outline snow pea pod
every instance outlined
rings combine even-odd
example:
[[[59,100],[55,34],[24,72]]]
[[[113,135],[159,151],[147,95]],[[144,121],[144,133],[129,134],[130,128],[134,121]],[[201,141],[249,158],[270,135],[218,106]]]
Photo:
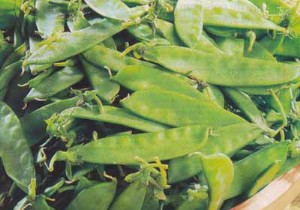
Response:
[[[259,29],[272,30],[284,32],[285,29],[277,25],[265,18],[263,12],[249,1],[239,0],[219,0],[219,1],[201,0],[201,6],[203,7],[204,25],[234,28],[249,29]]]
[[[33,88],[30,91],[24,100],[25,103],[36,99],[47,99],[52,96],[60,92],[61,91],[66,89],[83,79],[83,75],[81,71],[78,68],[73,66],[74,67],[66,67],[59,71],[55,72],[51,75],[43,80],[43,81]]]
[[[16,62],[11,64],[7,66],[3,69],[0,72],[0,90],[3,91],[8,87],[8,85],[11,81],[17,74],[21,72],[21,69],[22,61],[18,61]]]
[[[179,93],[185,95],[204,101],[210,101],[206,97],[197,90],[181,79],[173,76],[172,74],[163,71],[157,68],[149,67],[141,65],[134,65],[126,67],[115,76],[111,78],[123,86],[127,88],[135,91],[148,89],[153,88],[157,88]],[[168,81],[165,83],[161,81]]]
[[[216,41],[217,44],[220,49],[225,53],[230,56],[243,56],[244,48],[244,40],[242,39],[237,38],[233,37],[219,37]]]
[[[124,56],[118,51],[107,48],[103,46],[98,45],[94,47],[83,53],[83,57],[89,62],[99,67],[107,67],[111,70],[116,72],[120,71],[128,65],[143,65],[154,66],[154,65],[148,62],[144,62],[135,58],[127,56]]]
[[[13,0],[6,1],[8,0],[2,0],[0,3],[1,3],[0,14],[0,30],[6,30],[14,27],[15,23],[17,22],[17,18],[21,11],[20,7],[22,3],[22,1],[21,0],[11,1]]]
[[[220,154],[211,155],[207,156],[200,154],[200,160],[202,165],[202,169],[208,185],[209,187],[209,201],[207,209],[210,210],[218,210],[221,206],[225,195],[232,183],[234,174],[234,169],[232,161],[226,155]]]
[[[140,50],[139,52],[144,59],[161,65],[177,73],[187,75],[187,74],[201,81],[207,81],[208,83],[225,86],[241,86],[245,87],[250,86],[266,86],[287,83],[297,79],[300,75],[300,65],[296,63],[282,63],[274,61],[268,61],[260,59],[244,58],[234,59],[230,56],[222,55],[215,55],[201,52],[197,50],[182,47],[172,46],[160,46],[158,47],[146,47]]]
[[[33,145],[37,143],[41,140],[47,136],[46,129],[46,125],[45,120],[49,118],[55,113],[60,112],[68,108],[76,106],[77,103],[79,99],[78,97],[74,97],[74,98],[67,99],[59,101],[54,102],[50,104],[44,106],[26,115],[20,119],[24,134],[28,142],[28,144]]]
[[[217,153],[222,153],[232,157],[235,153],[239,150],[257,138],[262,134],[262,130],[257,127],[256,125],[248,123],[241,123],[218,128],[212,132],[216,135],[211,135],[201,150],[198,150],[205,155],[209,155]],[[168,180],[170,184],[175,183],[189,178],[197,174],[201,171],[201,165],[197,156],[190,155],[171,160],[169,164],[169,169]],[[239,133],[236,135],[231,135],[234,133]]]
[[[44,45],[34,52],[23,62],[23,67],[31,64],[51,64],[68,58],[83,52],[96,45],[100,43],[104,40],[130,26],[130,23],[125,24],[114,20],[103,19],[101,22],[88,27],[77,31],[71,32],[58,33],[50,37],[44,41]]]
[[[300,38],[292,38],[286,37],[281,45],[276,49],[275,54],[278,55],[290,57],[300,58],[300,48],[299,50],[300,42]]]
[[[23,44],[16,49],[7,57],[2,66],[0,70],[1,71],[6,67],[18,61],[25,55],[26,47],[25,43]]]
[[[155,132],[164,130],[168,128],[168,127],[159,124],[139,117],[132,114],[126,110],[124,109],[111,106],[103,106],[102,108],[102,112],[100,113],[96,113],[93,111],[84,108],[78,107],[74,107],[66,110],[61,113],[62,117],[67,117],[92,120],[97,121],[111,123],[125,126],[137,129],[142,131],[149,132]]]
[[[86,189],[80,192],[71,202],[66,209],[67,210],[79,210],[83,209],[88,210],[96,210],[94,209],[103,210],[107,210],[112,202],[115,195],[116,189],[117,184],[115,180],[111,182],[100,183],[96,185]]]
[[[13,50],[13,46],[7,42],[5,40],[2,34],[0,32],[0,69],[3,63],[9,55]]]
[[[109,72],[105,69],[97,67],[96,67],[83,59],[81,59],[81,62],[84,68],[85,73],[93,88],[96,92],[99,97],[105,101],[111,104],[117,95],[120,89],[120,85],[110,79],[110,77]]]
[[[239,195],[247,190],[255,180],[258,174],[259,174],[268,167],[276,160],[280,160],[283,165],[287,157],[288,148],[289,142],[282,142],[280,143],[276,143],[268,146],[260,150],[241,160],[235,163],[234,164],[234,176],[233,181],[229,190],[226,195],[226,199],[228,199]],[[255,165],[255,167],[251,166]],[[251,170],[248,169],[251,168]],[[247,171],[247,173],[244,172]]]
[[[122,101],[121,105],[132,112],[147,119],[149,119],[166,125],[175,127],[198,124],[205,126],[223,126],[238,123],[245,122],[245,120],[234,114],[219,107],[212,102],[208,101],[200,101],[190,97],[169,91],[154,89],[147,89],[149,90],[138,91],[134,93],[129,97]]]
[[[135,158],[137,156],[148,162],[153,161],[154,157],[157,157],[161,160],[167,160],[194,152],[199,151],[207,140],[211,129],[199,125],[194,126],[189,126],[171,129],[163,131],[148,133],[129,135],[112,136],[93,141],[84,145],[76,146],[65,152],[59,151],[52,157],[49,167],[49,171],[53,170],[53,166],[56,161],[69,161],[72,163],[84,162],[102,164],[136,164],[137,162]],[[119,148],[121,152],[117,152]]]
[[[259,43],[257,42],[255,42],[251,48],[251,51],[249,51],[249,46],[250,44],[248,40],[245,40],[244,56],[246,57],[253,58],[268,60],[271,60],[276,61],[276,58],[264,47]]]
[[[63,32],[65,23],[66,17],[64,10],[64,8],[59,5],[55,4],[51,4],[48,0],[36,0],[35,4],[36,10],[36,15],[35,20],[37,27],[38,30],[43,36],[48,37],[57,32]]]
[[[19,120],[11,108],[4,103],[0,101],[0,127],[1,131],[0,142],[0,155],[6,174],[25,192],[27,192],[32,179],[36,178],[35,177],[35,170],[33,161],[33,157],[29,146],[24,136]]]
[[[222,108],[224,108],[225,102],[224,96],[219,87],[210,84],[206,84],[208,85],[201,91],[206,97],[210,99],[217,105]]]
[[[154,23],[157,31],[166,39],[173,45],[180,46],[184,46],[184,44],[180,39],[177,34],[176,31],[174,24],[171,23],[158,18],[154,20]]]

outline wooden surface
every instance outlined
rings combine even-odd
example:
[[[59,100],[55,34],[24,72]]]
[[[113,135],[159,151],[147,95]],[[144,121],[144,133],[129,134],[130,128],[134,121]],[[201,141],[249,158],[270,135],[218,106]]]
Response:
[[[290,203],[299,195],[300,191],[300,165],[299,165],[284,175],[276,179],[272,182],[269,185],[259,192],[256,195],[230,210],[285,210],[289,209]]]

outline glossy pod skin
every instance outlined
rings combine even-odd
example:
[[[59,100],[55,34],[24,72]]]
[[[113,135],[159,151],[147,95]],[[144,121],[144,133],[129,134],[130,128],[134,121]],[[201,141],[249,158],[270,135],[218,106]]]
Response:
[[[205,155],[209,155],[217,153],[222,153],[228,155],[229,157],[233,156],[236,152],[260,136],[262,134],[262,130],[257,127],[256,125],[248,123],[241,123],[237,124],[227,126],[218,128],[213,131],[213,135],[209,136],[207,141],[204,145],[199,152]],[[168,181],[170,184],[179,182],[189,178],[201,172],[201,165],[197,156],[191,155],[182,157],[171,160],[169,164],[168,177]],[[239,133],[236,135],[231,135],[234,133]]]
[[[280,143],[276,143],[268,146],[258,151],[239,161],[234,164],[234,176],[232,184],[227,194],[226,195],[226,199],[228,199],[239,195],[247,190],[255,180],[256,177],[264,170],[272,164],[276,160],[281,161],[281,165],[286,161],[289,142],[282,142]],[[255,167],[251,167],[254,165],[255,163]],[[247,170],[247,173],[244,171]],[[247,169],[251,168],[251,170]]]
[[[23,67],[31,64],[51,64],[68,58],[81,53],[98,44],[115,34],[130,26],[130,24],[123,24],[117,21],[104,19],[99,23],[97,23],[84,29],[72,32],[65,32],[58,34],[57,33],[54,37],[50,37],[46,40],[44,45],[34,52],[23,62]],[[81,43],[85,43],[84,45]]]
[[[126,67],[115,76],[111,78],[117,82],[121,84],[122,86],[135,91],[148,89],[153,88],[157,88],[179,93],[185,95],[204,101],[208,99],[195,88],[191,86],[180,78],[176,77],[169,73],[160,69],[141,65],[134,65]],[[167,81],[166,83],[161,81]]]
[[[29,146],[24,136],[22,128],[18,118],[10,108],[4,102],[0,102],[0,127],[1,131],[0,144],[0,155],[6,174],[25,192],[29,191],[27,189],[31,182],[31,180],[35,178],[35,170],[33,161],[33,157]]]
[[[93,210],[97,209],[100,210],[107,210],[109,207],[115,195],[117,183],[114,179],[112,182],[99,183],[80,192],[71,202],[66,209],[69,210],[82,210],[80,209]]]
[[[98,140],[93,141],[84,145],[72,147],[69,151],[65,152],[60,151],[55,154],[51,161],[49,168],[53,171],[53,165],[56,160],[66,160],[74,163],[85,162],[101,164],[135,164],[137,163],[135,159],[137,156],[148,162],[153,161],[154,157],[157,157],[161,160],[166,160],[185,155],[197,151],[199,151],[207,140],[210,130],[209,128],[197,125],[195,126],[189,126],[171,129],[164,131],[150,133],[130,135],[124,135],[108,137]],[[112,150],[117,153],[111,153]],[[119,148],[120,152],[116,152]]]
[[[132,112],[147,119],[166,125],[174,127],[199,124],[206,126],[216,127],[245,122],[245,120],[234,114],[221,108],[210,101],[200,101],[190,97],[176,93],[168,91],[156,89],[147,89],[149,90],[138,91],[133,94],[121,102],[121,105]]]
[[[233,59],[229,56],[223,55],[214,55],[205,53],[192,49],[174,46],[161,46],[157,47],[146,47],[140,50],[140,54],[144,59],[161,65],[168,69],[180,74],[189,75],[201,81],[205,81],[212,84],[227,86],[241,86],[246,87],[275,85],[278,84],[287,83],[297,79],[300,75],[300,66],[296,63],[287,64],[274,61],[268,61],[260,59],[245,58]]]

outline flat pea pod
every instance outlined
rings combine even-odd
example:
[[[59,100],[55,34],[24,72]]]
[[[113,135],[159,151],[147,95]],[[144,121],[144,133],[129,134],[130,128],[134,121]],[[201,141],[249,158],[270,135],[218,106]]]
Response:
[[[285,29],[277,25],[265,18],[263,12],[249,1],[237,0],[218,0],[220,1],[201,0],[201,6],[203,7],[204,25],[223,27],[235,28],[248,29],[255,29],[272,30],[284,32]]]
[[[35,5],[36,9],[36,13],[35,20],[37,27],[38,31],[44,35],[42,36],[48,37],[57,32],[63,32],[66,18],[64,10],[64,8],[59,5],[50,3],[48,0],[36,0]]]
[[[20,8],[22,1],[20,0],[16,0],[18,1],[1,1],[0,16],[0,30],[5,30],[13,28],[16,22],[17,22],[17,18],[21,11]]]
[[[223,202],[225,195],[232,183],[234,174],[234,169],[233,164],[229,157],[223,154],[219,153],[220,154],[216,154],[207,156],[200,154],[200,159],[202,166],[202,170],[207,182],[209,189],[208,194],[209,192],[209,200],[207,210],[218,210],[221,206]]]
[[[197,50],[175,46],[161,46],[157,47],[145,47],[140,53],[144,59],[161,65],[177,73],[188,75],[201,81],[207,81],[208,83],[225,86],[266,86],[286,83],[297,79],[300,75],[300,68],[299,64],[293,62],[288,64],[274,61],[269,61],[260,59],[246,58],[232,59],[232,56],[220,55],[215,55],[201,52]]]
[[[244,40],[242,39],[237,38],[233,37],[219,37],[216,41],[217,44],[220,49],[225,53],[230,56],[243,56],[244,50]]]
[[[155,132],[164,130],[168,128],[169,127],[144,119],[132,114],[126,110],[124,109],[111,106],[103,106],[102,108],[102,112],[100,113],[96,113],[87,109],[79,107],[74,107],[66,110],[61,113],[61,114],[64,118],[65,116],[70,117],[82,119],[85,119],[109,123],[121,125],[133,128],[139,130],[147,132]]]
[[[136,158],[137,156],[148,162],[153,161],[155,156],[162,160],[166,160],[185,155],[197,151],[199,151],[207,140],[211,128],[209,128],[197,125],[195,126],[189,126],[171,129],[163,131],[148,133],[129,135],[112,136],[93,141],[84,145],[76,146],[65,152],[59,151],[52,157],[49,167],[49,171],[53,170],[53,166],[55,162],[64,160],[73,163],[84,162],[102,164],[137,164]],[[114,150],[114,153],[110,152]]]
[[[282,165],[280,162],[281,161],[274,161],[276,162],[272,164],[260,174],[258,176],[254,182],[253,186],[245,193],[245,197],[249,198],[256,194],[256,193],[267,185],[273,180],[280,169]]]
[[[211,39],[207,36],[203,30],[203,18],[204,20],[203,12],[203,8],[201,4],[201,1],[197,0],[188,1],[184,0],[179,0],[176,5],[174,16],[175,20],[174,20],[177,33],[183,42],[189,47],[213,53],[222,53],[216,46]],[[187,27],[190,30],[186,30]]]
[[[124,68],[129,65],[145,65],[154,66],[153,64],[146,62],[144,62],[135,58],[127,56],[124,56],[118,51],[107,48],[103,46],[98,45],[94,47],[83,53],[83,57],[89,62],[95,65],[96,66],[103,67],[107,67],[111,70],[116,72],[120,71]]]
[[[121,105],[125,108],[138,115],[143,117],[166,125],[175,127],[198,124],[205,126],[211,126],[215,127],[245,122],[245,120],[234,114],[219,107],[212,102],[208,101],[200,101],[190,97],[169,91],[156,89],[147,89],[149,90],[138,91],[134,93],[129,97],[122,101]]]
[[[44,45],[34,52],[23,62],[23,67],[31,64],[51,64],[68,58],[81,53],[98,44],[109,37],[117,33],[130,26],[130,24],[123,24],[120,22],[113,20],[103,19],[101,22],[88,27],[78,31],[70,32],[58,33],[50,37],[44,41]],[[84,45],[81,43],[85,43]]]
[[[208,140],[203,147],[199,152],[203,153],[205,155],[209,155],[217,153],[222,153],[228,155],[229,157],[232,156],[239,150],[257,138],[262,134],[262,130],[257,127],[256,125],[248,123],[241,123],[214,129],[213,131],[213,135],[209,136]],[[170,161],[169,166],[168,181],[170,184],[182,181],[196,175],[201,172],[201,165],[197,156],[191,155],[181,157]],[[232,133],[238,133],[238,135],[232,135]]]
[[[223,108],[225,104],[225,101],[224,96],[219,87],[209,84],[207,84],[207,85],[202,92],[205,96],[214,102],[218,106]]]
[[[154,192],[154,187],[148,186],[146,193],[146,194],[143,205],[141,209],[142,210],[147,210],[151,209],[152,210],[159,210],[159,202],[158,198],[155,197]]]
[[[276,92],[280,90],[284,87],[289,84],[289,83],[287,84],[273,85],[269,86],[265,86],[249,87],[236,87],[240,90],[248,94],[255,95],[271,95],[270,89],[271,91],[271,89],[275,91]]]
[[[208,207],[207,206],[206,202],[200,199],[199,201],[196,197],[195,199],[191,200],[186,200],[177,208],[175,209],[178,210],[204,210]]]
[[[247,94],[244,93],[232,88],[223,88],[224,93],[229,97],[232,102],[241,110],[247,119],[248,120],[255,123],[261,128],[264,130],[268,131],[269,129],[267,126],[265,121],[262,115],[262,112],[258,109],[256,105]]]
[[[267,36],[260,40],[259,43],[266,49],[271,53],[274,54],[276,52],[277,48],[281,46],[285,38],[285,35],[283,34],[276,34],[276,36],[275,37],[271,37]]]
[[[67,207],[66,210],[79,210],[83,209],[88,210],[96,210],[94,209],[103,210],[107,210],[112,202],[115,195],[116,189],[117,184],[115,180],[111,182],[106,182],[97,184],[82,191],[75,197]]]
[[[4,103],[0,101],[0,128],[2,134],[0,138],[0,155],[6,174],[26,193],[31,182],[31,180],[35,178],[35,170],[33,161],[33,157],[29,146],[24,136],[21,125],[18,118],[11,109]]]
[[[46,125],[45,120],[49,118],[55,113],[60,112],[68,108],[76,106],[77,103],[79,99],[78,97],[74,97],[74,98],[67,99],[54,102],[44,106],[32,112],[27,114],[20,119],[24,134],[27,140],[29,145],[33,145],[37,143],[44,138],[47,137],[46,129],[47,123]]]
[[[158,18],[154,20],[154,23],[157,31],[166,39],[173,45],[180,46],[184,46],[184,44],[180,39],[177,34],[174,24],[171,23]]]
[[[300,46],[300,38],[292,38],[286,37],[281,45],[276,49],[275,54],[278,55],[290,57],[300,58],[300,48],[295,46]]]
[[[115,76],[111,78],[123,86],[127,88],[135,91],[148,89],[153,88],[157,88],[179,93],[185,95],[201,100],[205,101],[209,100],[197,90],[181,79],[176,77],[171,74],[156,68],[140,65],[134,65],[126,67]],[[168,81],[165,83],[161,81]]]
[[[251,50],[249,50],[249,46],[250,44],[249,40],[245,40],[245,44],[244,55],[245,57],[261,59],[267,60],[271,60],[276,61],[276,58],[264,47],[259,43],[258,42],[254,42],[253,47],[252,45]]]
[[[280,143],[276,143],[268,146],[235,163],[234,164],[234,177],[230,189],[226,195],[226,199],[232,198],[241,194],[245,192],[253,183],[258,174],[259,174],[274,162],[274,160],[280,160],[283,165],[287,157],[289,142],[282,142]],[[255,167],[251,167],[254,165],[255,163]],[[251,170],[248,169],[251,168]],[[244,172],[247,171],[247,173]]]
[[[106,102],[111,103],[112,103],[115,98],[117,95],[120,89],[120,85],[114,81],[110,80],[110,76],[108,71],[105,69],[98,67],[96,67],[88,62],[84,59],[81,59],[81,62],[84,68],[87,77],[93,88],[96,92],[97,95]]]
[[[23,44],[13,51],[5,60],[0,70],[2,71],[4,68],[18,61],[25,55],[26,47],[25,43]]]
[[[72,66],[70,67],[66,67],[59,71],[53,73],[53,74],[46,78],[40,83],[30,90],[30,91],[24,99],[25,104],[26,103],[33,100],[38,99],[47,99],[52,96],[68,88],[83,79],[83,75],[82,72],[76,67]]]
[[[7,42],[5,40],[2,34],[0,34],[0,69],[3,63],[9,55],[13,50],[13,46]]]
[[[46,199],[48,198],[44,195],[39,195],[37,196],[36,197],[34,201],[33,201],[31,206],[32,210],[54,210],[54,208],[50,207],[47,202]]]
[[[135,18],[134,13],[135,12],[131,11],[135,9],[130,9],[127,5],[120,0],[113,0],[109,1],[103,0],[86,0],[87,5],[93,10],[99,14],[105,17],[106,17],[119,20],[127,21]],[[148,7],[139,6],[144,9],[146,13]]]
[[[16,62],[11,64],[0,71],[0,90],[3,91],[7,88],[12,79],[19,73],[21,73],[21,71],[22,61],[18,61]]]

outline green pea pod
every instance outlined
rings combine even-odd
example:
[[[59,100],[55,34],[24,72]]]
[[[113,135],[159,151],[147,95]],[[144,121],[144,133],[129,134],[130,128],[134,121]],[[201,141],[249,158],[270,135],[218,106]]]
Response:
[[[137,7],[140,9],[132,8],[130,10],[130,8],[120,0],[104,1],[106,0],[86,0],[86,2],[91,9],[92,9],[99,14],[105,17],[111,18],[119,20],[127,21],[135,18],[138,17],[149,9],[149,7],[147,6],[141,6]],[[137,12],[142,14],[136,14]]]
[[[224,108],[225,102],[224,96],[223,94],[219,88],[219,87],[209,84],[207,84],[207,85],[202,92],[207,98],[211,99],[214,103],[220,107]]]
[[[127,4],[135,4],[142,5],[149,4],[153,2],[153,0],[123,0],[121,1]]]
[[[198,200],[199,199],[195,199],[191,200],[187,200],[182,203],[178,208],[175,209],[177,210],[203,210],[207,209],[207,204],[202,199]]]
[[[216,41],[217,44],[220,49],[225,53],[230,56],[243,56],[244,48],[244,40],[242,39],[237,38],[233,37],[219,37]]]
[[[44,45],[34,52],[23,62],[23,67],[31,64],[51,64],[68,58],[81,53],[98,44],[109,37],[117,33],[130,26],[130,23],[126,24],[113,20],[103,19],[101,22],[88,27],[77,31],[71,32],[58,33],[50,37],[44,41]]]
[[[244,41],[246,42],[245,44],[244,55],[245,57],[261,59],[267,60],[271,60],[276,61],[276,58],[264,47],[261,44],[257,42],[254,43],[250,51],[249,48],[250,42],[247,40]]]
[[[282,142],[280,143],[276,143],[268,146],[260,150],[241,160],[235,163],[234,164],[234,176],[233,181],[229,190],[226,195],[226,199],[232,198],[241,194],[245,192],[253,183],[258,175],[259,174],[273,163],[275,159],[281,161],[281,165],[284,164],[287,157],[289,142]],[[251,166],[255,165],[255,167]],[[247,169],[251,168],[251,170]],[[247,173],[244,172],[247,171]]]
[[[262,112],[258,109],[256,105],[247,94],[244,93],[232,88],[223,88],[224,93],[229,97],[232,102],[241,110],[247,119],[248,120],[255,123],[261,128],[266,131],[270,130],[266,124],[266,123],[262,115]]]
[[[213,135],[209,136],[208,140],[200,151],[202,154],[209,155],[217,153],[222,153],[227,155],[232,156],[238,151],[245,146],[257,138],[262,134],[262,130],[257,127],[256,125],[248,123],[241,123],[218,128],[214,132],[213,130]],[[170,161],[169,166],[168,181],[170,184],[185,180],[201,172],[201,165],[199,162],[198,157],[191,155],[181,157]],[[238,133],[238,135],[232,135],[232,133]]]
[[[27,45],[23,44],[21,46],[16,49],[7,57],[2,66],[0,70],[1,71],[6,67],[20,60],[21,60],[21,59],[24,55],[26,50],[26,46]]]
[[[132,57],[127,56],[123,56],[119,51],[113,50],[110,49],[99,45],[98,45],[83,53],[83,57],[89,62],[94,65],[100,67],[107,67],[111,70],[116,72],[120,71],[124,68],[129,65],[141,65],[154,66],[153,64],[146,62],[141,61]]]
[[[84,190],[79,193],[71,202],[67,207],[66,210],[79,210],[83,209],[88,210],[96,210],[94,209],[103,210],[107,210],[112,202],[115,195],[116,189],[117,184],[115,180],[111,182],[100,183]]]
[[[64,9],[61,5],[53,4],[52,4],[47,0],[36,0],[35,4],[36,10],[36,18],[35,18],[38,31],[44,35],[42,36],[48,37],[57,32],[63,32],[66,18],[65,14]]]
[[[27,82],[30,88],[34,88],[38,86],[41,82],[50,76],[55,70],[54,68],[50,68],[48,69],[45,71],[44,71],[33,78],[31,79]]]
[[[153,88],[157,88],[170,91],[175,92],[195,98],[204,101],[208,101],[208,99],[197,90],[181,79],[173,76],[172,74],[168,73],[157,68],[149,67],[141,65],[134,65],[126,67],[115,76],[111,78],[123,86],[127,88],[135,91],[148,89]],[[161,81],[169,81],[166,83]]]
[[[81,177],[78,177],[78,181],[79,180],[74,190],[74,194],[77,195],[82,191],[91,187],[97,184],[99,182],[95,181],[92,181],[83,176],[79,176]]]
[[[20,0],[1,0],[0,3],[1,6],[0,11],[0,30],[6,30],[14,27],[14,25],[17,21],[17,18],[20,12],[20,7],[22,3],[22,1]]]
[[[10,83],[15,76],[19,73],[21,73],[21,69],[22,61],[18,61],[16,62],[11,64],[0,71],[0,90],[3,91],[8,88],[9,83]]]
[[[255,180],[255,181],[252,187],[245,193],[245,197],[249,198],[250,197],[251,197],[267,185],[273,180],[280,169],[282,165],[280,162],[281,161],[274,161],[276,162],[272,164],[266,169],[261,173],[258,176]]]
[[[99,97],[105,101],[109,103],[112,103],[115,98],[120,90],[120,86],[115,82],[111,80],[110,81],[110,76],[108,71],[105,69],[97,67],[89,63],[83,59],[81,59],[81,63],[83,64],[84,70],[93,88],[96,92]]]
[[[277,25],[265,18],[263,12],[249,1],[237,0],[224,0],[218,1],[202,0],[201,2],[202,10],[203,8],[204,25],[223,27],[235,28],[248,29],[257,29],[272,30],[284,32],[285,29]]]
[[[179,36],[184,43],[189,47],[213,53],[222,53],[216,46],[211,39],[207,36],[203,30],[203,18],[204,20],[203,12],[203,8],[200,1],[196,0],[192,1],[179,0],[176,5],[175,11],[174,13],[176,30]],[[190,30],[185,30],[188,28]]]
[[[121,102],[122,106],[134,113],[145,118],[170,126],[176,127],[196,124],[200,124],[204,126],[211,126],[215,127],[245,122],[245,120],[234,114],[219,107],[212,102],[208,101],[200,101],[190,97],[176,93],[168,91],[156,89],[147,89],[149,90],[138,91],[132,94],[132,95]]]
[[[27,96],[25,97],[24,102],[26,103],[36,99],[47,99],[52,96],[68,88],[83,79],[83,75],[81,71],[76,67],[66,67],[61,70],[53,73],[53,74],[46,78],[40,83],[38,85],[31,89]]]
[[[209,189],[209,201],[207,209],[210,210],[218,210],[221,206],[223,202],[225,195],[229,189],[233,180],[234,174],[234,169],[232,161],[227,156],[222,154],[218,154],[206,156],[200,154],[200,159],[202,166],[203,173],[206,179]]]
[[[132,36],[136,38],[136,40],[143,42],[150,42],[154,40],[155,40],[158,45],[170,45],[170,42],[162,37],[158,34],[154,34],[152,27],[146,24],[140,24],[138,25],[129,27],[127,30]]]
[[[29,146],[24,136],[19,120],[12,110],[4,103],[0,101],[0,125],[1,133],[6,135],[1,135],[0,140],[0,155],[6,174],[25,192],[27,192],[32,179],[36,178],[35,177],[35,170],[33,161],[33,157]]]
[[[47,202],[46,200],[46,196],[44,195],[37,195],[35,199],[31,206],[33,210],[54,210],[54,208],[50,207]]]
[[[61,113],[60,114],[61,118],[75,118],[84,119],[103,122],[111,123],[125,126],[137,129],[143,131],[148,132],[152,132],[161,131],[167,129],[168,127],[159,124],[151,121],[149,121],[134,115],[127,111],[127,110],[111,106],[103,106],[102,108],[102,112],[100,113],[95,112],[84,108],[78,107],[74,107],[66,110]]]
[[[177,34],[174,24],[171,23],[158,18],[154,20],[154,23],[157,31],[166,39],[173,45],[180,46],[184,46],[184,44],[180,39]]]
[[[276,50],[275,54],[277,55],[289,57],[300,58],[300,48],[295,46],[300,46],[300,38],[292,38],[286,37],[283,42]]]
[[[199,151],[207,140],[210,130],[209,128],[197,125],[195,126],[189,126],[177,128],[157,132],[129,135],[124,135],[108,137],[93,141],[84,145],[76,146],[65,152],[61,151],[57,152],[52,158],[49,167],[49,171],[53,170],[53,166],[56,161],[68,160],[72,163],[84,162],[102,164],[136,164],[137,162],[136,157],[139,157],[148,162],[153,161],[154,157],[157,157],[161,160],[166,160],[185,155],[197,151]],[[119,148],[121,152],[117,152]],[[114,153],[111,152],[113,149]]]
[[[250,87],[238,87],[238,89],[248,94],[255,95],[271,95],[270,89],[271,91],[271,89],[275,91],[276,92],[280,90],[288,84],[281,84],[279,85],[264,86]]]
[[[159,202],[158,198],[156,198],[154,194],[154,190],[153,188],[155,187],[148,186],[146,193],[146,194],[143,205],[141,209],[142,210],[150,210],[148,209],[155,210],[159,210]]]
[[[160,46],[158,47],[145,47],[141,53],[142,57],[147,60],[161,65],[177,73],[188,75],[201,81],[207,81],[208,83],[225,86],[266,86],[287,83],[297,79],[300,75],[300,68],[299,64],[292,62],[288,64],[274,61],[268,61],[259,59],[245,58],[234,59],[230,56],[208,54],[192,49],[174,46]]]
[[[33,145],[37,143],[44,138],[47,137],[45,120],[49,118],[55,113],[60,112],[68,108],[76,106],[77,103],[79,99],[78,97],[74,97],[74,98],[67,99],[55,102],[52,103],[44,106],[26,115],[20,119],[23,128],[24,134],[27,140],[30,145]]]
[[[263,38],[263,39],[259,41],[260,44],[271,53],[274,54],[276,52],[277,48],[279,48],[282,44],[285,38],[285,35],[283,34],[276,34],[276,36],[275,37],[271,37],[267,36]]]
[[[5,40],[2,34],[0,32],[0,70],[3,63],[9,55],[13,50],[13,46],[7,42]]]

